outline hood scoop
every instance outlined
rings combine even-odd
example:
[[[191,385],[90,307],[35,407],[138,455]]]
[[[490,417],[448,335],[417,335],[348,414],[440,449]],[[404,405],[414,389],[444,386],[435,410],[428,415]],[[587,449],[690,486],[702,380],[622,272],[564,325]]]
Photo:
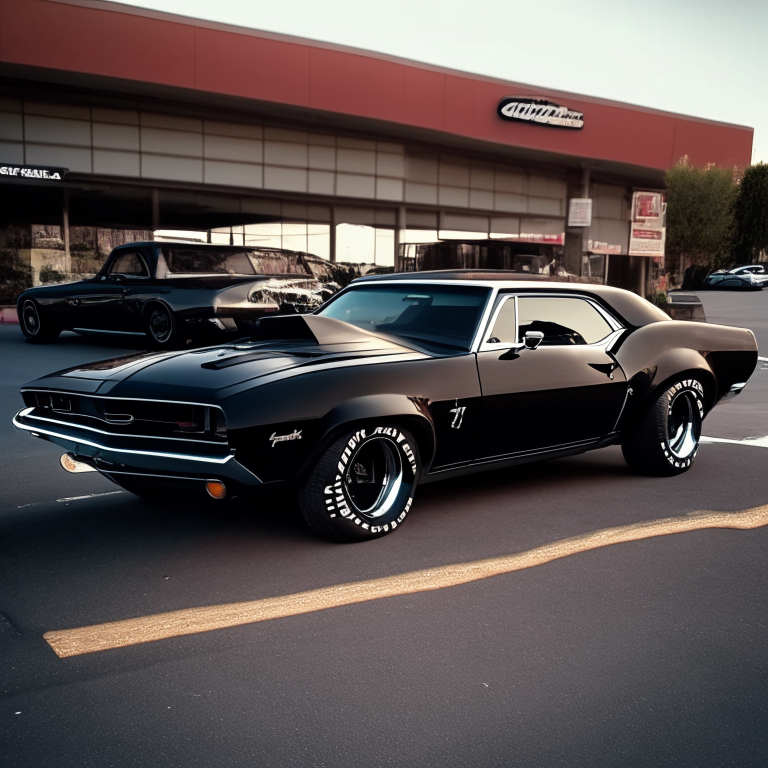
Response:
[[[275,351],[253,350],[255,351],[237,354],[201,364],[201,368],[211,370],[219,370],[246,363],[269,359],[289,358],[314,358],[324,356],[324,353],[319,352],[293,351],[288,350],[284,351]]]

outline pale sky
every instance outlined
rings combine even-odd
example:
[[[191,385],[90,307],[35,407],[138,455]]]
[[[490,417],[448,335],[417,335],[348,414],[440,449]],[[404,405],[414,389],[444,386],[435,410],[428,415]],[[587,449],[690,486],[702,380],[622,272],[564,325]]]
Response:
[[[439,0],[390,0],[378,3],[348,0],[127,0],[127,4],[215,21],[367,49],[473,73],[754,127],[753,162],[768,160],[768,0],[524,0]]]

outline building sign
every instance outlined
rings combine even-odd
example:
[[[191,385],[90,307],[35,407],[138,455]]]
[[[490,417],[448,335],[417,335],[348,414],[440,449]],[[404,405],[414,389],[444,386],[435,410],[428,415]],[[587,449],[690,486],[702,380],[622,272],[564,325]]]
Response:
[[[41,166],[8,164],[4,165],[0,165],[0,179],[5,180],[17,179],[34,180],[61,181],[68,172],[68,168]]]
[[[612,244],[605,241],[598,241],[588,240],[588,245],[587,249],[591,254],[616,255],[620,255],[622,252],[622,246],[618,244]]]
[[[592,217],[592,200],[589,198],[571,198],[569,205],[568,227],[591,227]]]
[[[536,123],[558,127],[574,129],[582,129],[584,122],[583,113],[571,110],[548,100],[519,97],[507,97],[500,102],[497,109],[498,115],[505,120]]]
[[[634,192],[632,202],[632,219],[630,227],[629,255],[654,257],[663,264],[665,241],[664,208],[663,195],[658,192]]]

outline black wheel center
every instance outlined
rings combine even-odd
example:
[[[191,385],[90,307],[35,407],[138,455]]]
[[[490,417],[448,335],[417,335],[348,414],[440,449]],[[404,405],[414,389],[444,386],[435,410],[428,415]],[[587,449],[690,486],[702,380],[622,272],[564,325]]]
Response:
[[[152,315],[150,319],[150,329],[155,338],[159,341],[164,341],[170,333],[170,324],[168,316],[166,312],[162,310],[156,310]]]
[[[346,493],[349,499],[360,514],[370,518],[376,518],[387,512],[399,490],[402,482],[403,470],[397,447],[389,438],[372,439],[359,448],[356,454],[351,457],[344,479]]]

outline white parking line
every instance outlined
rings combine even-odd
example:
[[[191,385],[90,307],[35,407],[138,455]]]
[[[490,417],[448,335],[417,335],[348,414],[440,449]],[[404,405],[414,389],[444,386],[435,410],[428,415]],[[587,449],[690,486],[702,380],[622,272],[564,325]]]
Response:
[[[96,493],[73,497],[67,497],[55,500],[58,502],[69,502],[77,500],[89,499],[99,497],[127,493],[126,491],[112,491],[114,492]]]
[[[711,437],[701,436],[701,443],[720,443],[750,446],[768,448],[768,435],[764,436],[758,437],[750,437],[739,439],[735,439]]]
[[[612,545],[709,528],[750,529],[768,525],[768,505],[735,512],[718,512],[704,511],[599,530],[546,544],[527,551],[468,562],[440,566],[364,581],[341,584],[280,596],[226,604],[203,606],[71,629],[45,632],[44,638],[60,658],[73,656],[303,614],[386,598],[448,588],[541,565],[576,554]]]

